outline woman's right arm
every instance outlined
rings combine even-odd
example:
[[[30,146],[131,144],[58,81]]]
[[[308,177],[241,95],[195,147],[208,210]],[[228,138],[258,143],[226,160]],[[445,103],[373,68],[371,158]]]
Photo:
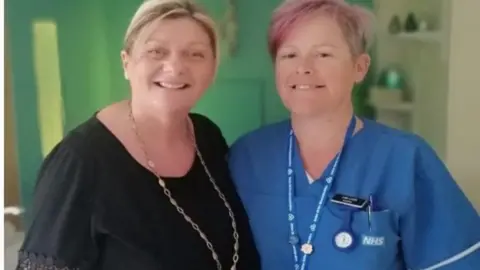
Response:
[[[93,227],[93,213],[95,201],[95,169],[93,161],[81,155],[67,144],[60,143],[48,156],[43,163],[39,173],[35,192],[31,215],[32,219],[19,255],[17,270],[47,269],[80,270],[94,269],[93,265],[97,258],[98,248],[95,242],[95,237]]]

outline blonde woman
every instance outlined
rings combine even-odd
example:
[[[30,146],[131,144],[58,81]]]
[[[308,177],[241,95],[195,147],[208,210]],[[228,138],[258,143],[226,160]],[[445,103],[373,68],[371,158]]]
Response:
[[[284,2],[274,13],[269,34],[270,51],[275,64],[276,82],[278,93],[291,114],[290,119],[264,127],[245,136],[233,145],[230,157],[232,173],[248,214],[264,270],[397,270],[416,269],[469,270],[480,269],[480,217],[457,185],[442,162],[428,144],[417,136],[396,130],[354,115],[351,97],[354,84],[361,82],[368,70],[370,59],[368,54],[369,34],[368,11],[358,6],[351,5],[342,0],[293,0]]]
[[[118,270],[122,269],[165,270],[259,269],[258,256],[252,240],[247,218],[230,178],[225,158],[228,147],[218,127],[205,116],[189,112],[213,80],[218,62],[218,47],[213,21],[194,4],[181,0],[151,0],[143,3],[136,12],[126,33],[124,48],[121,54],[125,75],[131,85],[131,99],[107,107],[69,133],[56,147],[43,163],[36,188],[32,223],[20,253],[18,269],[75,269]]]

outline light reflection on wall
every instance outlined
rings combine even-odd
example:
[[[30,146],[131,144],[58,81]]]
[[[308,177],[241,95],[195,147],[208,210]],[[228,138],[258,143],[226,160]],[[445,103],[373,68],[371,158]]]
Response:
[[[55,22],[50,20],[39,20],[33,22],[33,39],[34,69],[36,78],[37,90],[38,119],[42,153],[45,157],[51,150],[63,137],[64,117],[64,109],[62,96],[58,47],[57,28]]]

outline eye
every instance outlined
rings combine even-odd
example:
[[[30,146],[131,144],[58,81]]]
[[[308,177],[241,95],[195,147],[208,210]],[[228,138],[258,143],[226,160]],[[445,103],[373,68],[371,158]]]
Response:
[[[319,52],[315,54],[317,55],[316,56],[321,58],[325,58],[333,56],[329,53],[325,53]]]
[[[296,53],[290,52],[292,53],[286,53],[280,54],[280,58],[283,59],[291,59],[296,57]]]
[[[150,49],[147,51],[149,56],[154,57],[156,58],[161,57],[166,54],[165,50],[158,48],[152,48],[154,49]]]
[[[203,52],[195,51],[196,52],[191,52],[190,56],[196,59],[203,59],[205,58],[205,54]]]

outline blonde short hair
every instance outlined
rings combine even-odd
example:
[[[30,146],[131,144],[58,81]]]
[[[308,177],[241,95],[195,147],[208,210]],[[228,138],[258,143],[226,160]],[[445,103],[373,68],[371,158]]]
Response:
[[[218,51],[219,49],[216,26],[212,18],[197,5],[188,0],[146,0],[139,7],[131,20],[126,32],[124,39],[124,44],[123,48],[126,52],[130,52],[133,46],[135,41],[138,37],[140,32],[147,26],[156,20],[180,18],[184,17],[191,18],[197,22],[205,29],[209,37],[214,55],[217,59],[219,55]]]

